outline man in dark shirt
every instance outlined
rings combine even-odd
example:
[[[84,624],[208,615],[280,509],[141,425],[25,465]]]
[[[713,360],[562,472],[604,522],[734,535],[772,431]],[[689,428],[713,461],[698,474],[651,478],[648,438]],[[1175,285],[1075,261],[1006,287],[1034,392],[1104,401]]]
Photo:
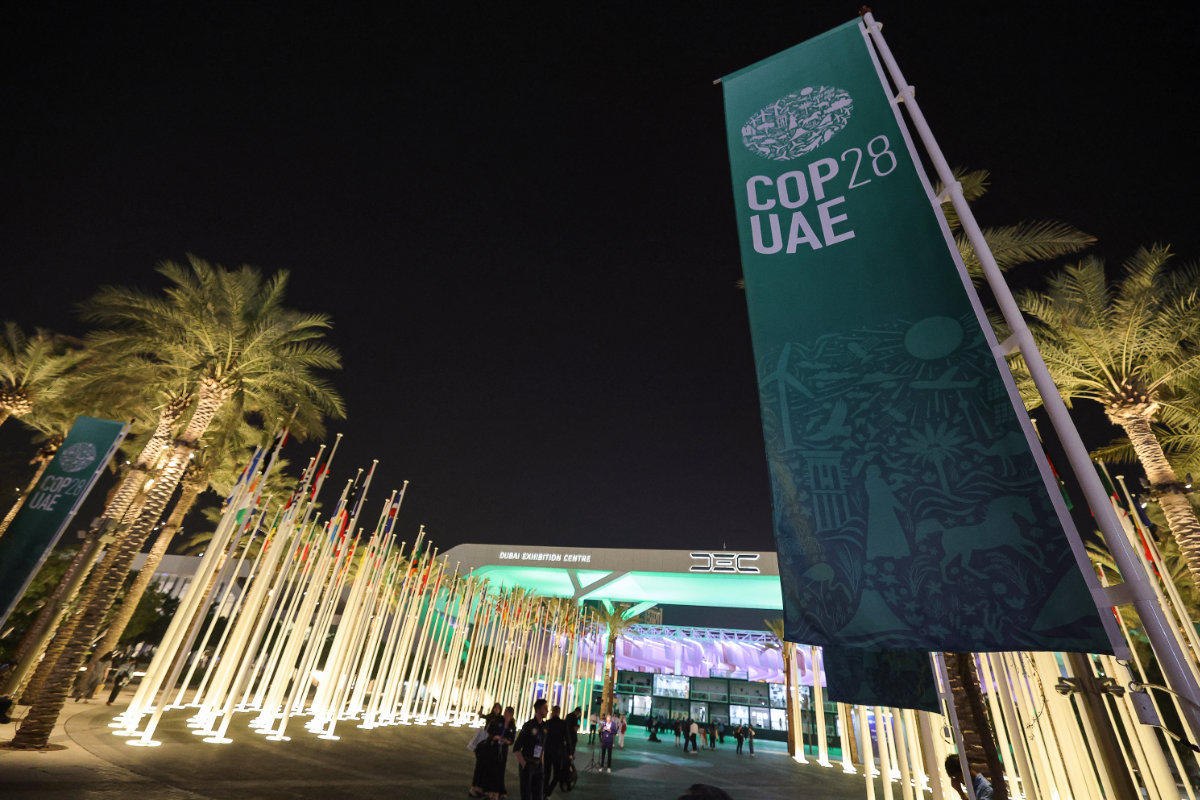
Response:
[[[544,796],[549,799],[555,785],[561,784],[567,775],[568,755],[568,724],[560,715],[560,706],[556,705],[551,708],[550,716],[545,723],[546,736],[544,765],[545,785]]]
[[[521,727],[513,746],[519,765],[519,775],[521,800],[544,800],[544,786],[543,763],[546,738],[546,728],[544,722],[547,709],[547,702],[543,697],[534,702],[534,716]]]
[[[582,708],[578,706],[566,717],[568,741],[568,755],[573,759],[575,754],[582,717]]]

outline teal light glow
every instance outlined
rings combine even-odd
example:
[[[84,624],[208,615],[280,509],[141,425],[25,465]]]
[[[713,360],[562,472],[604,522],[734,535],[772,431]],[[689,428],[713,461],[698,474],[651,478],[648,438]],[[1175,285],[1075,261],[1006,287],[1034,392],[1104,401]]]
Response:
[[[781,588],[778,576],[735,574],[644,572],[631,572],[606,583],[602,582],[611,572],[592,570],[575,570],[582,591],[579,600],[605,600],[620,602],[690,605],[782,610]],[[473,574],[488,579],[496,590],[518,587],[529,589],[548,596],[575,597],[576,591],[568,569],[525,566],[490,565],[477,568]],[[599,582],[600,586],[590,591],[586,588]]]

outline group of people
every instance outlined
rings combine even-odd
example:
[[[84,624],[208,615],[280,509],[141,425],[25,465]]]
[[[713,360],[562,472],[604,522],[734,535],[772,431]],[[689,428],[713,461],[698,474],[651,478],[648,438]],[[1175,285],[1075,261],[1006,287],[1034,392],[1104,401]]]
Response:
[[[106,704],[112,706],[120,692],[131,680],[134,665],[131,660],[123,661],[114,666],[115,654],[111,651],[104,654],[81,675],[77,679],[73,689],[72,696],[75,702],[88,702],[99,688],[111,679],[112,686]]]
[[[651,740],[657,740],[656,730],[674,730],[676,747],[682,746],[685,752],[698,752],[699,746],[709,749],[715,749],[718,741],[723,744],[725,740],[726,728],[724,721],[701,723],[693,719],[671,721],[652,721],[650,727]],[[731,732],[737,743],[736,753],[742,754],[744,745],[748,743],[750,756],[754,758],[754,739],[756,732],[750,724],[738,724]]]
[[[542,800],[551,796],[555,788],[570,789],[574,782],[574,758],[582,710],[579,706],[564,718],[560,716],[560,706],[551,707],[547,718],[548,702],[542,697],[534,703],[533,716],[518,729],[514,720],[514,710],[511,706],[501,711],[501,704],[496,703],[489,714],[484,715],[482,728],[477,732],[470,745],[475,754],[476,764],[469,796],[497,799],[507,794],[505,779],[509,747],[517,758],[521,800]]]

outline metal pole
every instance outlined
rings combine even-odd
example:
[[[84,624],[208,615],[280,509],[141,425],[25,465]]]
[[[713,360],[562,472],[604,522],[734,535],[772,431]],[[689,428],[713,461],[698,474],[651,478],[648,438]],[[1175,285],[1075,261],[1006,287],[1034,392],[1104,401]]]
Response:
[[[872,14],[868,11],[862,17],[877,51],[894,83],[940,180],[946,186],[965,233],[977,253],[985,276],[1012,334],[1005,352],[1020,351],[1041,397],[1042,402],[1125,582],[1121,587],[1123,597],[1137,609],[1168,683],[1183,699],[1181,710],[1193,741],[1200,739],[1200,688],[1170,630],[1169,623],[1153,592],[1146,574],[1125,535],[1076,428],[1014,299],[953,174],[915,98],[913,87],[906,82]],[[1102,609],[1115,603],[1102,593],[1096,600],[1103,620],[1107,616]],[[1119,657],[1125,657],[1125,644],[1113,641]],[[1072,545],[1078,556],[1083,544],[1073,540]]]

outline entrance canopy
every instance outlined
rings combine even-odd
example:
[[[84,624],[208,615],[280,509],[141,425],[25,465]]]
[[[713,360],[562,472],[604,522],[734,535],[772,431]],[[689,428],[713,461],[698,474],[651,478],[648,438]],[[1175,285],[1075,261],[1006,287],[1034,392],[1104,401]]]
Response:
[[[474,575],[487,578],[497,590],[515,587],[530,589],[547,596],[568,597],[580,603],[587,600],[647,604],[668,604],[782,611],[782,601],[777,558],[775,552],[542,547],[466,544],[447,550],[448,564],[460,563],[460,572],[474,571]]]

